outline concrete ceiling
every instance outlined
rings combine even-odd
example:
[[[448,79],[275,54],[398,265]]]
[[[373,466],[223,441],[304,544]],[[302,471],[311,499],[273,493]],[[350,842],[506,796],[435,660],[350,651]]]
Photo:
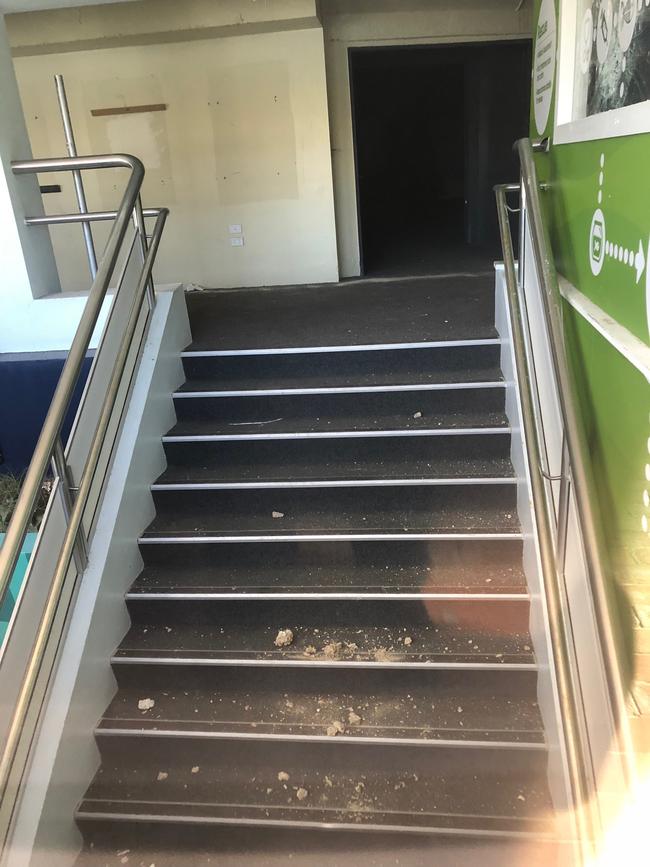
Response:
[[[108,1],[106,0],[0,0],[0,11],[7,14],[12,13],[70,7],[86,6],[91,5],[99,5]],[[110,0],[110,2],[131,2],[131,0]]]

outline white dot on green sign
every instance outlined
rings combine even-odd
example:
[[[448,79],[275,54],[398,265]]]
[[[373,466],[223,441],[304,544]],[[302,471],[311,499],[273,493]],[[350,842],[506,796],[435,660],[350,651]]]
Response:
[[[643,502],[645,507],[648,508],[650,507],[650,495],[648,492],[648,490],[644,490],[643,495]]]
[[[643,515],[641,519],[641,526],[644,533],[648,533],[648,520],[646,515]]]

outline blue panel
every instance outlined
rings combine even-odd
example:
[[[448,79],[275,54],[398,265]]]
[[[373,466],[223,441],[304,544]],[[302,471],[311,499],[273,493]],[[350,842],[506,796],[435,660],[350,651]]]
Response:
[[[0,354],[0,448],[5,462],[0,464],[0,472],[20,473],[26,469],[31,458],[64,363],[64,358],[46,355],[42,358],[11,356],[4,359]],[[68,435],[92,361],[90,356],[85,359],[82,371],[64,427],[64,442]]]

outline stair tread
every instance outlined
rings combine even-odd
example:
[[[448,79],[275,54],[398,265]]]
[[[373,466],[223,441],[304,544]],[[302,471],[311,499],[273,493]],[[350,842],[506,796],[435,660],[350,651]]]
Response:
[[[194,379],[188,380],[177,390],[176,394],[211,392],[270,390],[281,390],[298,391],[304,388],[314,389],[376,387],[387,386],[396,387],[403,386],[450,385],[466,383],[503,382],[503,376],[499,367],[492,366],[459,370],[412,371],[407,377],[402,373],[383,372],[379,374],[338,375],[316,376],[307,378],[303,376],[275,378],[271,381],[263,379],[238,379],[232,384],[222,378]]]
[[[137,622],[132,625],[116,651],[115,660],[126,657],[177,660],[185,659],[239,661],[313,662],[325,665],[357,662],[372,663],[446,663],[535,664],[529,634],[524,632],[498,633],[466,625],[412,623],[403,627],[392,625],[366,625],[356,628],[340,624],[334,615],[331,623],[327,623],[325,611],[319,622],[301,626],[291,620],[291,613],[287,612],[283,621],[272,624],[249,622],[244,625],[225,621],[220,625],[181,623]],[[290,646],[278,647],[274,643],[280,629],[291,629],[294,637]],[[411,638],[411,644],[405,644],[404,638]]]
[[[447,747],[433,743],[386,748],[369,743],[345,742],[331,737],[321,742],[294,742],[202,740],[193,737],[143,738],[134,733],[121,738],[100,738],[103,761],[82,802],[80,811],[89,813],[106,811],[229,820],[254,819],[277,821],[375,824],[408,828],[481,827],[505,831],[517,826],[538,832],[548,826],[550,798],[546,781],[546,751],[536,747],[507,748],[494,743],[475,747]]]
[[[442,275],[433,279],[426,277],[401,281],[382,280],[301,287],[280,287],[193,293],[187,296],[193,339],[187,350],[250,349],[416,341],[489,338],[497,337],[494,321],[494,273],[488,274]]]
[[[374,416],[361,416],[345,415],[330,418],[297,416],[277,418],[270,414],[265,418],[253,421],[222,422],[210,418],[180,421],[168,432],[167,437],[203,437],[228,435],[325,433],[330,434],[340,432],[420,431],[457,430],[480,428],[502,428],[507,432],[509,425],[505,412],[491,412],[487,410],[474,412],[434,413],[418,410],[416,397],[414,397],[413,414],[378,414]],[[420,417],[414,417],[420,411]]]
[[[97,816],[110,817],[117,821],[123,818],[141,817],[149,820],[153,817],[174,821],[216,822],[225,824],[272,825],[276,823],[298,825],[356,827],[399,829],[415,831],[460,830],[491,833],[512,833],[551,836],[553,827],[547,818],[500,815],[490,815],[435,812],[435,804],[431,804],[431,811],[425,811],[419,805],[431,797],[433,787],[419,787],[412,797],[412,808],[394,812],[374,810],[363,806],[364,802],[356,793],[355,783],[351,782],[338,793],[340,799],[347,797],[347,803],[328,808],[317,807],[311,808],[272,803],[270,796],[259,804],[237,803],[234,792],[229,792],[230,800],[204,802],[200,804],[193,804],[180,800],[171,803],[146,799],[140,800],[130,793],[122,800],[85,797],[76,814],[77,821]],[[537,789],[525,788],[513,795],[527,801],[540,800]],[[387,785],[399,785],[403,780],[394,783],[387,781]],[[374,799],[375,795],[367,795],[368,800]],[[442,786],[446,781],[441,780],[437,783]]]
[[[313,828],[257,827],[253,835],[247,824],[217,827],[193,825],[190,834],[183,834],[178,825],[155,822],[121,822],[113,824],[106,820],[84,816],[83,827],[90,840],[75,863],[77,867],[122,867],[126,849],[131,863],[161,867],[205,867],[217,863],[221,867],[248,867],[252,864],[262,864],[266,867],[314,867],[325,863],[335,867],[432,867],[458,867],[465,864],[480,864],[484,867],[501,867],[524,864],[528,867],[553,867],[571,863],[571,843],[538,837],[463,835],[391,833],[383,829],[380,835],[375,830],[324,828],[317,834]]]
[[[103,761],[81,804],[82,811],[173,815],[209,819],[269,819],[273,821],[355,823],[413,828],[481,826],[495,830],[509,830],[515,825],[538,832],[547,826],[550,800],[546,778],[546,751],[536,747],[507,748],[494,743],[475,747],[451,747],[434,744],[391,746],[390,751],[380,745],[337,740],[332,737],[320,742],[294,742],[202,740],[193,737],[143,738],[134,733],[123,738],[100,738]]]
[[[395,449],[386,453],[385,459],[340,460],[336,462],[326,457],[319,461],[314,460],[306,464],[297,459],[283,460],[281,451],[274,465],[271,460],[237,464],[220,463],[212,466],[204,459],[201,465],[169,465],[154,484],[203,484],[223,482],[270,482],[314,481],[438,479],[494,478],[514,479],[514,471],[509,458],[492,456],[470,459],[466,457],[423,460],[418,461],[401,458],[399,450]]]
[[[119,729],[158,736],[165,732],[182,732],[194,736],[327,737],[327,727],[340,720],[346,728],[339,738],[467,741],[542,744],[544,740],[542,723],[534,693],[522,690],[499,691],[481,672],[482,683],[475,677],[469,681],[464,671],[465,679],[455,679],[444,684],[421,672],[418,680],[404,678],[369,682],[367,675],[345,685],[325,682],[321,679],[286,683],[260,684],[259,680],[211,684],[202,679],[198,683],[170,678],[145,685],[147,694],[156,704],[149,710],[138,710],[138,703],[143,697],[143,684],[121,686],[99,723],[99,735]]]

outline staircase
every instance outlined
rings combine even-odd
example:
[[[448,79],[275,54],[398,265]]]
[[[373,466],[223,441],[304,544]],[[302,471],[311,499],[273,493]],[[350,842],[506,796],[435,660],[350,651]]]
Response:
[[[188,297],[194,340],[183,359],[187,380],[174,396],[178,421],[163,441],[169,466],[152,488],[157,515],[139,542],[145,566],[125,599],[133,624],[111,659],[119,689],[95,730],[102,763],[75,815],[85,842],[79,865],[370,865],[546,865],[556,862],[544,732],[537,702],[538,670],[528,629],[529,599],[524,573],[499,344],[494,327],[493,277],[459,277],[336,287],[206,293]]]

